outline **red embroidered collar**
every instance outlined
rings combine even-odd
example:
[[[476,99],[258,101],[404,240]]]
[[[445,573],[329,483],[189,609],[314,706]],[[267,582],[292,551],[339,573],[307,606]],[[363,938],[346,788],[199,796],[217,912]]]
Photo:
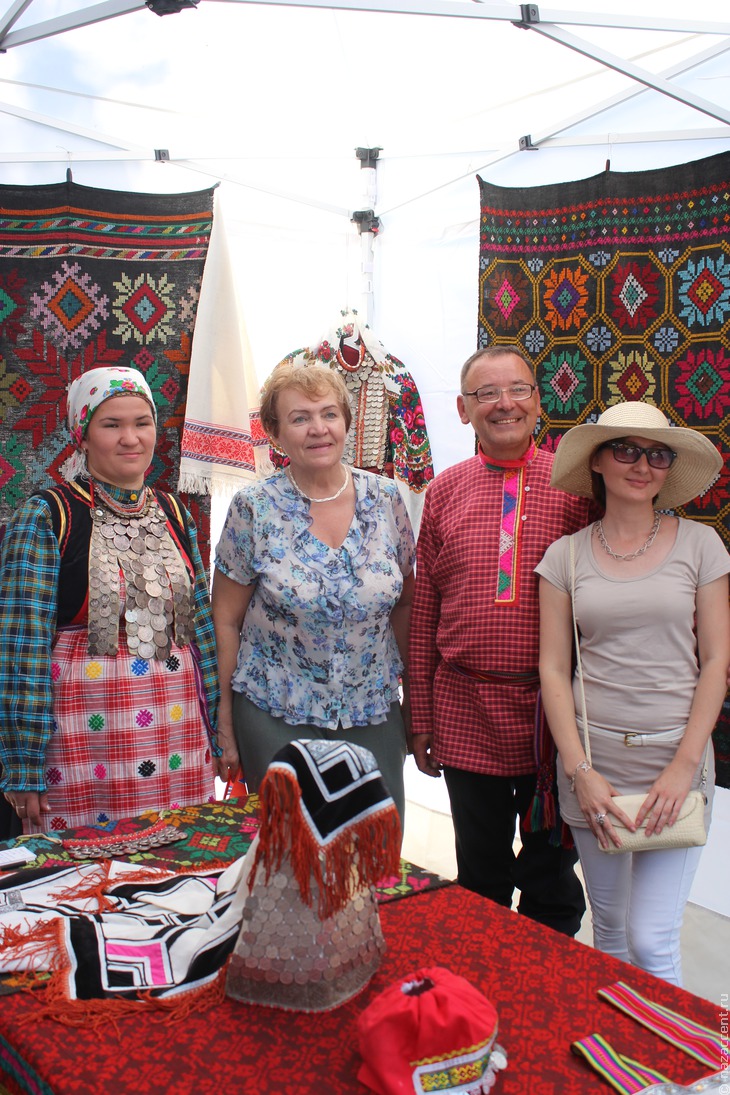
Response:
[[[498,461],[485,455],[480,444],[478,445],[477,454],[482,465],[490,470],[501,471],[516,469],[526,466],[531,463],[534,458],[537,448],[533,439],[531,439],[530,444],[523,456],[516,460],[512,461]]]

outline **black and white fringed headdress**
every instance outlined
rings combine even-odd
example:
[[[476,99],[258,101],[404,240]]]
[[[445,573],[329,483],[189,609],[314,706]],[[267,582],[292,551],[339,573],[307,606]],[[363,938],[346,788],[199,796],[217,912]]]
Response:
[[[276,754],[261,785],[261,828],[247,856],[251,870],[244,865],[246,888],[241,931],[227,972],[226,994],[246,1002],[309,1012],[325,1011],[339,1005],[363,989],[378,968],[385,947],[374,886],[386,876],[397,874],[400,863],[401,821],[370,751],[347,742],[296,740]]]
[[[312,905],[311,890],[313,881],[318,889],[319,915],[325,918],[342,909],[357,888],[376,884],[385,874],[398,872],[401,836],[400,823],[393,799],[387,792],[374,758],[368,750],[348,742],[316,740],[296,740],[279,751],[270,764],[260,790],[262,819],[258,849],[253,869],[263,865],[267,880],[288,854],[304,902]]]

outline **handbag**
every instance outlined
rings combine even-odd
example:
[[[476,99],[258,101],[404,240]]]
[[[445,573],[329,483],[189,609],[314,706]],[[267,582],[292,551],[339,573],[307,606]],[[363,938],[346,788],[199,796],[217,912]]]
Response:
[[[655,832],[647,838],[646,831],[647,819],[633,832],[625,827],[618,819],[612,816],[611,822],[622,842],[619,848],[610,840],[607,848],[599,847],[606,855],[675,848],[703,846],[707,839],[704,817],[706,798],[702,790],[698,789],[689,792],[673,825],[665,825],[660,833]],[[575,556],[574,537],[570,536],[571,597],[576,664],[578,675],[586,757],[587,763],[591,765],[591,756],[587,714],[578,628],[575,605]],[[634,821],[647,794],[636,794],[613,796],[613,802]],[[709,740],[705,752],[700,788],[706,787],[708,768],[708,751],[711,745]]]
[[[610,841],[608,849],[600,849],[608,854],[672,848],[703,846],[706,842],[707,837],[704,823],[705,799],[700,790],[694,790],[689,792],[673,825],[665,825],[661,833],[646,837],[646,818],[640,828],[633,832],[625,827],[617,818],[612,817],[612,824],[623,843],[619,849]],[[646,796],[645,794],[616,795],[612,801],[634,821]]]

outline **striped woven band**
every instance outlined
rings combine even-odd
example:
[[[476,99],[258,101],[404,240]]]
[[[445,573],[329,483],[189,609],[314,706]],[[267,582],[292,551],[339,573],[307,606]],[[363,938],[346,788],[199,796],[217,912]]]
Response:
[[[722,1049],[720,1035],[692,1020],[684,1017],[664,1006],[649,1001],[624,982],[619,981],[609,987],[598,990],[598,996],[610,1003],[669,1043],[690,1055],[704,1064],[716,1069],[722,1065]]]
[[[594,1034],[571,1044],[572,1053],[581,1057],[621,1095],[635,1095],[651,1084],[668,1082],[667,1077],[660,1073],[618,1053],[600,1034]]]

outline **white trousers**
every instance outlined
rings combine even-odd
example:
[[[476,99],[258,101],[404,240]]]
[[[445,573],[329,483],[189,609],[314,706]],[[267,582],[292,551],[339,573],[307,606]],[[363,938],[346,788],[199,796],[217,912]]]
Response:
[[[600,851],[596,838],[589,829],[575,827],[572,831],[578,852],[592,913],[594,942],[596,948],[641,968],[675,985],[682,985],[680,937],[684,911],[702,850],[697,847],[608,855]]]

